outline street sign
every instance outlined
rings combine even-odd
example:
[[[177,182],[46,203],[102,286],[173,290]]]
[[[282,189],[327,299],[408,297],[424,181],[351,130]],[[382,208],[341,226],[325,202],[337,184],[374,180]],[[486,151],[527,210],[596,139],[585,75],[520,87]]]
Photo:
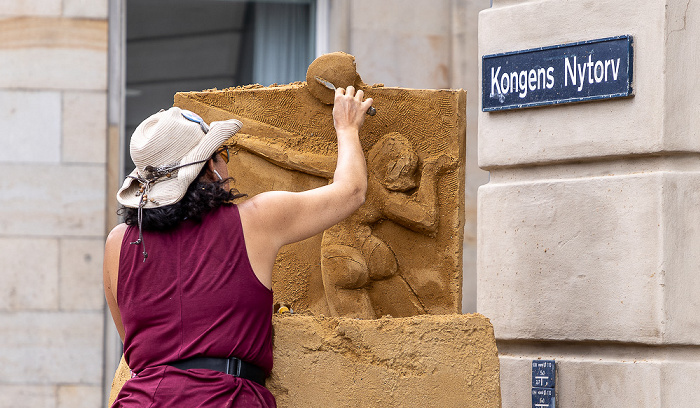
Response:
[[[482,56],[482,111],[492,111],[524,108],[540,106],[633,96],[632,82],[633,76],[633,43],[631,35],[621,36],[498,54]]]

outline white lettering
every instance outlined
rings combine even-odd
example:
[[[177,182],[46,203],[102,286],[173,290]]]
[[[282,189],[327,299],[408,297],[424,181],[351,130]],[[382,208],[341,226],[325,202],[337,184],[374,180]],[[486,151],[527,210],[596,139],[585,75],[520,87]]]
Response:
[[[511,92],[515,93],[519,92],[518,87],[518,73],[514,71],[515,72],[511,72],[510,76]]]
[[[599,60],[595,63],[594,71],[594,75],[596,83],[600,83],[603,80],[605,68],[604,67],[603,61]],[[599,67],[600,69],[600,76],[598,75],[599,73]]]
[[[563,73],[564,87],[573,86],[571,91],[562,93],[562,97],[566,96],[575,89],[580,93],[588,84],[592,86],[610,81],[618,81],[620,77],[621,58],[601,59],[593,59],[594,50],[590,50],[587,58],[573,55],[563,56],[565,66],[541,66],[540,63],[530,62],[534,67],[525,66],[521,69],[510,69],[499,66],[491,67],[491,97],[498,97],[501,103],[505,102],[509,94],[517,95],[521,98],[534,97],[533,92],[551,89],[562,86],[559,82]],[[554,95],[541,95],[541,97],[551,98],[558,97],[558,93]],[[517,60],[514,65],[528,63],[522,60]],[[553,58],[549,57],[543,61],[551,62]],[[561,59],[557,58],[559,62],[556,64],[561,64]],[[602,92],[600,89],[595,92]]]
[[[503,94],[508,94],[510,91],[509,75],[506,73],[504,73],[501,78],[501,83],[500,81],[501,87],[501,91],[502,89]],[[504,81],[505,79],[505,83],[504,85]]]
[[[496,88],[497,92],[497,94],[502,94],[500,87],[499,89],[499,84],[497,79],[501,68],[500,65],[497,70],[494,72],[494,68],[492,66],[491,73],[491,96],[495,96],[496,92],[494,92],[494,88]]]
[[[617,65],[615,67],[615,64],[611,61],[613,77],[614,80],[617,80],[619,71],[620,60],[618,57],[617,61]]]
[[[568,86],[568,79],[570,76],[572,84],[572,85],[576,86],[576,66],[577,62],[576,60],[577,56],[573,56],[573,68],[572,65],[571,66],[568,56],[565,60],[565,82],[564,86]]]
[[[537,85],[537,74],[535,70],[531,69],[528,74],[528,82],[529,88],[532,92],[538,88]]]
[[[519,74],[519,81],[520,89],[522,90],[519,94],[520,97],[523,98],[527,95],[527,75],[526,71],[521,71]]]
[[[498,97],[503,102],[505,97],[510,93],[517,94],[521,98],[525,98],[530,91],[535,91],[545,89],[553,89],[555,82],[555,75],[556,71],[554,67],[541,67],[509,72],[501,72],[501,66],[496,67],[491,67],[491,97]],[[567,58],[567,69],[568,76],[564,79],[567,84],[570,77],[574,85],[578,84],[576,67],[572,67]],[[585,73],[585,63],[583,64],[584,70],[580,75],[579,78],[583,77]]]
[[[550,89],[554,86],[554,77],[553,72],[554,74],[554,68],[552,67],[548,67],[546,73],[547,71],[547,81],[546,86],[549,90]]]
[[[544,68],[539,68],[537,71],[537,83],[538,89],[540,89],[544,87],[546,82],[546,72]],[[540,80],[541,77],[541,82]]]
[[[586,82],[586,76],[588,84],[606,82],[609,80],[608,67],[610,67],[610,72],[613,80],[617,80],[619,72],[620,58],[607,60],[593,60],[590,54],[588,60],[580,63],[574,55],[571,61],[569,57],[565,57],[564,66],[564,86],[569,86],[569,81],[573,86],[577,86],[578,91],[582,90]],[[548,73],[546,86],[549,88],[553,87],[554,80],[549,78],[549,70]]]
[[[580,91],[582,90],[584,83],[585,74],[586,70],[586,65],[588,65],[584,62],[578,66],[579,77],[581,81],[579,86],[577,90]]]

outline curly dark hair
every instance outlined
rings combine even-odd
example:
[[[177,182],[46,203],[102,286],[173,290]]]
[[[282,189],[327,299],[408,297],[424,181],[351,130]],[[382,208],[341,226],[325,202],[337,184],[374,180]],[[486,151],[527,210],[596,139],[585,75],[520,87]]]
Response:
[[[156,208],[143,208],[142,213],[142,229],[146,231],[168,231],[174,229],[187,219],[199,223],[207,213],[223,205],[231,205],[234,200],[248,195],[239,193],[236,189],[226,190],[223,186],[226,182],[234,179],[230,177],[219,181],[209,182],[200,181],[207,170],[205,166],[199,174],[195,181],[191,183],[183,198],[174,204]],[[122,207],[118,211],[118,215],[123,215],[125,224],[138,226],[138,208]]]

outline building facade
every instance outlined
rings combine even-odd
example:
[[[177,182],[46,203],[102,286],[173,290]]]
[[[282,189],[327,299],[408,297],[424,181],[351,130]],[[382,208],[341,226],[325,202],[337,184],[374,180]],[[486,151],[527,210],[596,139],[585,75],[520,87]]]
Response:
[[[102,289],[102,251],[107,232],[118,222],[114,197],[125,171],[124,147],[128,138],[127,111],[135,106],[133,87],[127,85],[128,4],[126,0],[12,0],[3,2],[0,12],[0,169],[4,176],[0,180],[0,406],[25,407],[104,407],[121,346],[105,307]],[[343,51],[356,55],[359,73],[365,82],[416,88],[463,88],[468,90],[468,142],[464,311],[476,311],[476,190],[489,177],[476,164],[476,136],[478,65],[476,34],[478,11],[490,7],[490,0],[390,0],[379,2],[364,0],[306,0],[268,3],[308,4],[307,23],[311,28],[310,58],[326,52]],[[186,7],[195,1],[168,2]],[[268,2],[253,2],[261,8]],[[139,13],[130,20],[138,21]]]
[[[567,1],[553,0],[494,0],[493,7],[480,14],[479,53],[487,56],[555,46],[560,51],[571,43],[588,44],[585,54],[579,54],[575,96],[585,87],[615,79],[611,70],[605,80],[605,61],[593,45],[595,40],[630,39],[632,46],[608,60],[618,66],[631,52],[631,96],[512,110],[479,113],[479,165],[490,171],[490,182],[480,188],[478,214],[478,310],[493,321],[501,360],[501,383],[504,407],[532,406],[532,360],[556,360],[556,403],[563,407],[696,407],[700,396],[698,387],[700,326],[699,234],[700,200],[698,193],[700,139],[697,95],[700,85],[693,79],[700,54],[700,3],[670,0]],[[553,81],[566,87],[573,83],[572,54],[551,64]],[[485,94],[490,96],[497,69],[487,71]],[[500,76],[502,82],[492,92],[511,93],[508,77]],[[527,90],[536,89],[537,77]],[[504,64],[500,73],[511,71]]]
[[[561,407],[691,407],[697,405],[698,359],[698,242],[697,154],[700,150],[695,73],[699,55],[700,4],[691,1],[667,0],[584,1],[580,0],[434,0],[432,0],[291,0],[245,4],[260,11],[270,3],[307,7],[299,17],[309,29],[307,48],[311,56],[337,50],[355,55],[358,71],[365,82],[412,88],[463,88],[467,90],[467,161],[463,312],[480,311],[493,322],[500,354],[503,407],[531,406],[531,361],[554,358],[558,368],[556,394]],[[0,5],[0,200],[0,407],[104,407],[121,346],[104,305],[101,274],[103,245],[107,232],[118,222],[114,197],[123,176],[131,110],[139,106],[139,98],[163,85],[158,76],[132,77],[128,60],[149,55],[149,41],[166,41],[197,55],[198,43],[189,34],[218,35],[232,47],[243,47],[247,18],[239,15],[239,25],[209,32],[183,18],[181,25],[196,31],[134,35],[134,24],[158,8],[134,12],[126,0],[8,0]],[[592,40],[629,34],[634,40],[634,94],[631,98],[492,113],[481,111],[481,56]],[[221,72],[236,72],[229,81],[254,81],[254,66],[222,58],[221,70],[212,74],[222,81]],[[238,55],[264,60],[264,55],[240,48]],[[172,7],[192,7],[196,0],[169,1]],[[140,6],[159,5],[157,0],[141,0]],[[143,102],[141,116],[154,107]],[[149,66],[147,57],[136,68]]]

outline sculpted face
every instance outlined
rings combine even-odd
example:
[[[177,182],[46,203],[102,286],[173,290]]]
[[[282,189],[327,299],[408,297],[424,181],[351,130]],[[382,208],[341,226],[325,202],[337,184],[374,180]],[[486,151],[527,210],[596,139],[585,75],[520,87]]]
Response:
[[[375,177],[384,187],[391,191],[405,192],[417,187],[416,175],[418,167],[419,158],[409,141],[399,133],[393,132],[382,137],[373,147],[369,153],[368,158],[371,177]]]

